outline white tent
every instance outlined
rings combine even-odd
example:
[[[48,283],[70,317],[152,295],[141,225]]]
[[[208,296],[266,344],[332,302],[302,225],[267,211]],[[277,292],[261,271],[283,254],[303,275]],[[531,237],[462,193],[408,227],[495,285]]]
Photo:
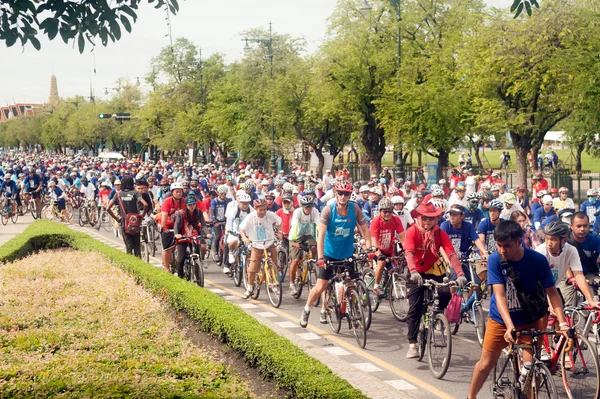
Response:
[[[113,160],[120,160],[125,158],[121,153],[115,152],[103,152],[98,155],[98,156],[100,159],[108,161]]]
[[[565,132],[563,131],[550,131],[548,132],[547,132],[544,138],[544,141],[555,142],[559,142],[561,143],[568,140],[565,136]]]

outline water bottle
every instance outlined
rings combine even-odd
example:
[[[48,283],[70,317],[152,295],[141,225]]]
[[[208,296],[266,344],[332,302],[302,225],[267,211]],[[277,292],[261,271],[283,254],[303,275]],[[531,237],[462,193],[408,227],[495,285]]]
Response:
[[[335,288],[337,303],[341,305],[341,312],[343,313],[345,312],[345,308],[344,295],[345,287],[343,282],[336,282],[335,284]]]
[[[527,376],[532,366],[532,362],[524,362],[520,373],[519,382],[523,391],[524,387],[524,386],[526,382]]]

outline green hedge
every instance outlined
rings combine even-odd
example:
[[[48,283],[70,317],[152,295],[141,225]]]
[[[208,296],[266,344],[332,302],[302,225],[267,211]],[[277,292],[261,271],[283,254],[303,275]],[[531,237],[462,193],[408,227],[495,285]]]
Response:
[[[296,398],[365,398],[360,391],[355,389],[346,381],[333,374],[329,368],[306,354],[287,339],[280,336],[237,307],[210,291],[200,288],[143,261],[95,240],[86,234],[75,232],[65,226],[55,222],[45,221],[36,221],[21,234],[0,247],[0,262],[13,261],[36,251],[61,247],[71,247],[78,250],[91,250],[98,251],[119,267],[132,274],[141,285],[158,296],[166,299],[175,309],[184,311],[200,325],[202,329],[213,334],[233,348],[243,354],[249,364],[257,366],[265,377],[273,378],[279,386],[289,389]]]

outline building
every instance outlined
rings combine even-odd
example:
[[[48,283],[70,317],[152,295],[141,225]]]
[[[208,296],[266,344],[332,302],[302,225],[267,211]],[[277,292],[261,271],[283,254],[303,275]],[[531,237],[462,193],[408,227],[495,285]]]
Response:
[[[53,73],[51,77],[49,98],[47,104],[42,104],[20,103],[4,106],[6,107],[0,107],[0,122],[5,122],[14,117],[23,116],[31,116],[40,112],[47,107],[51,109],[57,106],[60,100],[58,93],[58,89],[56,76]]]

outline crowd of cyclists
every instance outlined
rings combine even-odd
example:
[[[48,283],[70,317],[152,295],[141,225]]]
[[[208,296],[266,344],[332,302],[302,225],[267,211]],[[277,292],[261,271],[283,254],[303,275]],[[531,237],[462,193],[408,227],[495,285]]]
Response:
[[[332,173],[329,169],[321,176],[297,166],[288,171],[269,173],[241,162],[234,166],[131,161],[107,162],[85,157],[75,158],[44,154],[16,154],[2,160],[0,193],[21,213],[28,197],[34,198],[39,213],[46,194],[70,224],[64,204],[69,193],[81,196],[100,213],[104,208],[120,226],[120,234],[129,253],[140,256],[140,223],[152,223],[160,234],[163,266],[169,272],[175,255],[176,272],[181,276],[185,252],[181,247],[181,237],[201,236],[203,254],[209,249],[218,254],[217,261],[225,274],[231,274],[242,247],[249,248],[248,274],[243,297],[249,299],[255,292],[255,274],[259,273],[265,252],[276,267],[281,267],[277,247],[282,245],[289,249],[289,292],[293,297],[299,290],[297,280],[298,264],[307,249],[316,262],[316,282],[309,293],[299,321],[301,328],[308,325],[312,308],[317,305],[336,269],[333,265],[343,264],[353,276],[359,272],[353,259],[358,243],[366,253],[373,253],[374,295],[382,295],[382,282],[388,259],[398,255],[398,242],[405,261],[408,333],[406,358],[419,358],[418,337],[425,291],[424,282],[454,281],[453,286],[462,289],[470,283],[480,286],[486,279],[492,293],[481,357],[475,368],[468,398],[475,398],[505,347],[514,341],[513,329],[546,329],[548,309],[557,320],[560,332],[568,327],[562,308],[577,305],[578,295],[593,307],[600,307],[598,300],[600,239],[598,190],[588,189],[586,200],[577,208],[566,187],[552,188],[541,173],[534,174],[532,191],[521,186],[510,190],[491,168],[485,176],[476,175],[472,169],[452,170],[449,177],[433,185],[417,184],[410,178],[394,180],[386,167],[381,175],[372,175],[368,181],[352,181],[346,168]],[[542,317],[533,316],[523,302],[522,293],[531,294],[541,285],[549,298]],[[473,273],[467,261],[474,253],[487,263],[487,273]],[[447,284],[440,289],[439,308],[443,310],[450,301],[454,288]],[[327,323],[327,307],[325,299],[320,302],[319,323]],[[524,351],[524,362],[531,361],[531,351]],[[515,283],[508,274],[520,275],[520,283]],[[570,277],[576,281],[577,289],[566,282]]]

